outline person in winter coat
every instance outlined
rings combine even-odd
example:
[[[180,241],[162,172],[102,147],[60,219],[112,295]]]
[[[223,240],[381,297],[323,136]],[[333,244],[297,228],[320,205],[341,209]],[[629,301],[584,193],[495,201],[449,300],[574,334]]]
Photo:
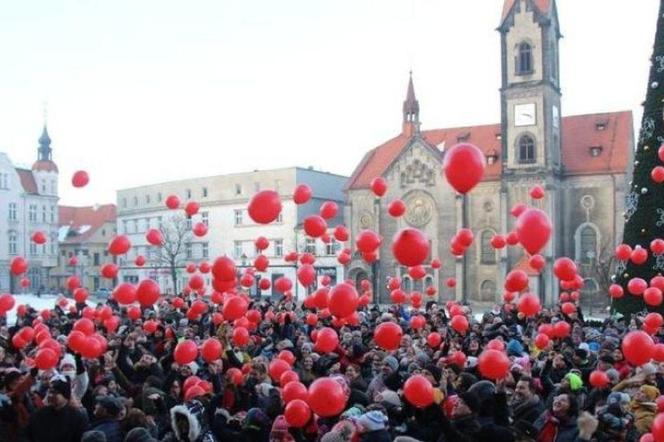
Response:
[[[88,417],[84,410],[75,408],[70,405],[71,395],[71,385],[67,377],[57,376],[50,381],[47,393],[47,401],[48,405],[35,412],[30,418],[27,429],[27,437],[29,441],[36,442],[79,442],[88,425]]]
[[[27,401],[26,394],[34,382],[38,370],[34,368],[29,373],[22,376],[20,372],[16,369],[12,369],[6,372],[0,384],[0,394],[4,392],[5,401],[0,400],[0,408],[2,412],[0,416],[0,420],[3,429],[0,433],[7,441],[12,442],[20,439],[21,435],[28,423],[29,417],[29,412],[26,405]]]
[[[469,392],[459,394],[452,410],[452,419],[448,420],[446,416],[441,413],[442,435],[437,442],[474,442],[481,428],[477,415],[481,407],[479,399],[475,393]]]
[[[72,386],[72,395],[76,400],[81,401],[89,385],[89,376],[82,361],[80,354],[73,356],[70,354],[65,354],[60,363],[60,373],[68,377]]]
[[[123,442],[123,437],[118,418],[123,409],[123,405],[119,399],[109,396],[105,396],[98,399],[94,411],[95,420],[91,424],[91,430],[99,431],[105,434],[107,442]]]
[[[193,400],[184,404],[173,407],[170,412],[172,432],[163,440],[166,442],[217,442],[213,434],[208,428],[203,404],[197,400]]]
[[[629,405],[629,411],[634,415],[634,424],[640,436],[641,435],[649,432],[657,410],[656,398],[661,394],[658,389],[651,385],[642,385],[634,396]]]
[[[357,422],[360,428],[360,441],[365,442],[390,442],[392,439],[388,430],[387,431],[388,418],[381,410],[372,410],[360,416],[357,420]]]
[[[510,401],[509,406],[512,422],[525,421],[531,424],[535,422],[540,415],[544,412],[544,406],[541,400],[535,391],[535,385],[533,379],[527,376],[522,376],[517,383]]]
[[[578,413],[578,405],[576,399],[572,394],[564,393],[554,397],[550,410],[545,411],[535,422],[534,427],[538,430],[538,435],[536,439],[539,442],[575,442],[578,437],[578,429],[576,420]]]

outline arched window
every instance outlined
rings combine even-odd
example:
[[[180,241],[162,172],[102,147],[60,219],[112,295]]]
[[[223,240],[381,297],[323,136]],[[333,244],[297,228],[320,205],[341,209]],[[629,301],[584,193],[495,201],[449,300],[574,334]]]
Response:
[[[480,301],[495,301],[496,293],[496,285],[494,281],[486,280],[481,283],[480,289]]]
[[[530,44],[526,42],[521,42],[518,47],[517,66],[517,75],[523,75],[532,73],[533,68],[532,59],[532,48]]]
[[[495,249],[491,246],[491,241],[493,234],[493,232],[489,230],[485,230],[481,233],[480,248],[480,260],[481,264],[496,264],[496,254]]]
[[[402,280],[402,286],[403,290],[407,293],[410,293],[413,289],[413,282],[410,276],[404,276]]]
[[[536,162],[535,142],[532,136],[525,134],[520,137],[518,141],[518,157],[519,163],[524,164],[531,164]]]
[[[579,234],[579,260],[584,261],[593,261],[597,256],[597,232],[591,225],[587,224],[581,227]]]
[[[11,255],[16,255],[18,252],[17,243],[18,239],[17,232],[12,230],[8,232],[8,253]]]

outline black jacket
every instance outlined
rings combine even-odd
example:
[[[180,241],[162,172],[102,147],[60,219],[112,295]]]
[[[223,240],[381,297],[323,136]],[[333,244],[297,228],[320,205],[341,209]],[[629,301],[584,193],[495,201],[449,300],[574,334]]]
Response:
[[[32,415],[29,421],[27,429],[27,434],[28,440],[35,442],[79,442],[83,433],[87,430],[88,424],[88,417],[85,411],[68,406],[58,410],[50,406],[48,406],[39,410]]]

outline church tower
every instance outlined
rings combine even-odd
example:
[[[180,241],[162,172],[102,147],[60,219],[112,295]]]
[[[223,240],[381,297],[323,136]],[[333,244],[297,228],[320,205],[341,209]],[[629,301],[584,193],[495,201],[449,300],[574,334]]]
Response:
[[[561,168],[561,135],[559,63],[559,39],[561,38],[555,0],[505,0],[500,26],[502,71],[501,92],[501,113],[503,164],[503,174],[517,174],[558,175]]]

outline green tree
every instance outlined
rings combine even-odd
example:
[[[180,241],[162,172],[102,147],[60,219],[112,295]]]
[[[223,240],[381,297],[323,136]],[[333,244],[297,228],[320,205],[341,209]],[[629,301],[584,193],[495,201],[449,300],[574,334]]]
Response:
[[[648,249],[652,240],[664,237],[664,184],[656,184],[651,176],[653,168],[664,165],[664,155],[659,155],[660,146],[664,145],[664,124],[663,117],[664,95],[664,0],[660,0],[660,5],[653,52],[640,132],[634,157],[634,167],[631,181],[627,190],[625,210],[625,225],[623,242],[634,248],[638,244],[649,251],[648,260],[640,266],[628,261],[620,261],[616,266],[615,282],[621,285],[625,292],[623,297],[613,302],[613,308],[621,313],[629,315],[643,310],[646,306],[641,297],[631,295],[626,288],[630,279],[638,277],[648,281],[653,277],[664,272],[664,254],[655,255]],[[664,312],[664,306],[660,306],[659,310]]]

